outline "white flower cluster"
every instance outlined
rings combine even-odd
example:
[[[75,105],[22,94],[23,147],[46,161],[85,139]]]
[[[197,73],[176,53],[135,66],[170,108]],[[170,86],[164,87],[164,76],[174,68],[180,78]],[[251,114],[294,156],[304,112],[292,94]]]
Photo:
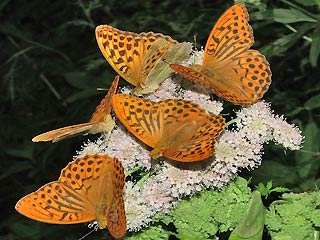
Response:
[[[274,115],[268,103],[261,101],[243,109],[236,113],[236,118],[232,120],[237,125],[232,129],[226,130],[218,140],[215,146],[215,155],[210,159],[193,163],[181,163],[167,160],[161,161],[153,161],[149,154],[150,149],[130,133],[117,121],[118,126],[111,132],[110,136],[103,136],[96,141],[84,144],[83,149],[78,152],[78,156],[93,153],[108,154],[121,160],[127,175],[137,171],[138,169],[146,174],[139,182],[126,181],[125,200],[128,230],[137,231],[151,222],[153,215],[159,212],[168,213],[182,197],[194,194],[206,188],[211,187],[221,188],[237,176],[237,172],[243,168],[252,169],[260,165],[263,152],[263,145],[271,141],[282,145],[286,148],[293,150],[299,149],[303,140],[300,130],[296,127],[287,123],[284,118]],[[209,112],[218,114],[223,110],[222,103],[212,100],[205,89],[194,84],[181,88],[181,78],[168,78],[155,93],[147,97],[153,101],[158,101],[171,98],[180,98],[195,101]],[[123,92],[128,92],[128,89],[123,89]]]

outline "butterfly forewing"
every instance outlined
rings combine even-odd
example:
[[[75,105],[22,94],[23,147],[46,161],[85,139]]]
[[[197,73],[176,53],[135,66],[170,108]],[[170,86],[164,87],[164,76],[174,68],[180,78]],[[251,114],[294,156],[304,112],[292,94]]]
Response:
[[[79,124],[68,126],[61,128],[49,131],[36,136],[32,139],[33,142],[48,141],[57,142],[67,138],[75,136],[79,134],[84,134],[90,132],[90,131],[95,123],[81,123],[83,124]]]
[[[119,78],[120,78],[119,75],[116,75],[106,95],[101,101],[99,105],[97,106],[95,111],[92,115],[90,121],[91,122],[104,122],[106,118],[110,113],[112,108],[112,104],[111,101],[112,97],[116,92],[118,86]]]
[[[248,22],[249,20],[249,16],[244,4],[235,4],[226,11],[219,19],[213,28],[210,34],[206,44],[204,56],[203,61],[204,66],[210,65],[212,67],[223,62],[237,55],[250,48],[254,42],[253,33],[252,29]]]
[[[99,176],[95,178],[93,177],[96,173],[88,167],[89,162],[93,161],[93,157],[86,156],[69,163],[61,172],[61,174],[58,180],[47,184],[39,189],[35,192],[28,195],[19,201],[16,206],[17,211],[26,216],[36,220],[51,223],[64,224],[85,222],[93,220],[96,218],[96,213],[95,202],[97,202],[97,194],[99,187]]]
[[[153,146],[161,139],[163,130],[163,121],[162,112],[159,104],[155,103],[128,95],[124,94],[115,94],[112,100],[114,110],[119,120],[139,139],[149,146]]]
[[[135,86],[136,86],[141,82],[142,76],[143,65],[145,56],[148,50],[154,42],[158,39],[163,38],[171,42],[176,42],[168,36],[151,32],[138,34],[130,32],[124,31],[119,30],[108,25],[101,25],[96,28],[96,38],[100,49],[106,59],[109,63],[118,73],[122,77],[130,83]]]

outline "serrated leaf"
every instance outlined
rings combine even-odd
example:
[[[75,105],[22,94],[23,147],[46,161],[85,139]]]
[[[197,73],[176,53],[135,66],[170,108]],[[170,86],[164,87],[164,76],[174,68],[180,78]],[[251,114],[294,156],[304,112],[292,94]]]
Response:
[[[281,193],[290,191],[290,189],[283,187],[276,187],[274,188],[270,191],[275,192]]]
[[[267,188],[270,190],[272,187],[272,181],[273,180],[267,182]]]
[[[278,9],[273,9],[273,15],[274,21],[286,24],[288,23],[303,22],[316,22],[319,20],[310,17],[302,12],[298,10],[294,9],[290,9],[276,8]]]

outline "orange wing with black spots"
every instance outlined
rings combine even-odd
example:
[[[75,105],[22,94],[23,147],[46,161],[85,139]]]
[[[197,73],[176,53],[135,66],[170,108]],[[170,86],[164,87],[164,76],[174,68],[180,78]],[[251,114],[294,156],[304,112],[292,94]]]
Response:
[[[173,71],[161,61],[163,56],[170,61],[170,59],[178,62],[182,62],[188,58],[192,45],[184,43],[179,43],[168,36],[159,33],[147,32],[148,33],[143,32],[139,34],[120,30],[108,25],[102,25],[97,27],[96,28],[96,37],[98,45],[102,53],[108,62],[121,77],[136,87],[134,94],[139,95],[152,92],[158,88],[161,82],[167,78]],[[182,48],[182,52],[178,50]],[[177,52],[181,54],[177,56]]]
[[[190,67],[185,67],[178,64],[170,64],[171,68],[182,76],[202,85],[208,88],[216,94],[226,100],[238,105],[249,105],[262,98],[264,94],[268,89],[271,83],[271,73],[269,64],[263,55],[258,51],[249,49],[254,42],[252,27],[248,24],[249,16],[244,4],[235,4],[226,11],[219,19],[213,28],[209,36],[204,52],[202,65],[193,65]]]
[[[96,108],[95,112],[93,113],[89,122],[85,123],[68,126],[61,128],[49,131],[36,136],[32,140],[33,142],[48,141],[57,142],[61,140],[81,134],[85,135],[86,134],[94,134],[102,132],[108,132],[112,130],[114,126],[114,122],[110,114],[112,105],[111,100],[112,97],[116,92],[119,80],[118,74],[113,81],[112,85],[111,85],[107,94]]]
[[[184,162],[190,162],[204,160],[214,154],[214,147],[217,137],[223,132],[225,121],[223,117],[206,113],[198,104],[190,101],[179,99],[171,99],[154,103],[154,102],[123,94],[115,94],[112,100],[114,110],[118,118],[130,132],[143,142],[153,148],[151,155],[154,159],[161,156],[174,160]]]
[[[105,155],[87,155],[71,162],[62,170],[58,180],[49,183],[19,200],[15,207],[20,214],[37,221],[56,224],[69,224],[80,223],[97,220],[100,228],[108,227],[110,232],[114,237],[119,238],[125,235],[126,229],[126,219],[123,198],[123,194],[125,181],[124,170],[119,160]],[[118,221],[110,221],[115,219]]]

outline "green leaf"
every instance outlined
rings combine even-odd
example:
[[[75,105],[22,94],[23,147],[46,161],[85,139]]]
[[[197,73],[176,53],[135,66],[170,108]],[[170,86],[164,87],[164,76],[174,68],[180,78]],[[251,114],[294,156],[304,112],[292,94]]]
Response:
[[[311,45],[309,58],[312,66],[315,67],[317,66],[318,59],[320,52],[320,28],[318,27],[315,31],[313,35],[311,36],[312,40]]]
[[[15,174],[26,171],[27,170],[34,168],[34,166],[29,163],[31,162],[27,161],[22,161],[24,162],[20,162],[17,164],[15,164],[11,166],[4,171],[1,172],[0,176],[0,180],[4,179],[5,178],[14,174]]]
[[[307,6],[312,6],[316,5],[320,6],[320,1],[318,0],[296,0],[294,1],[302,5]]]
[[[14,157],[29,159],[32,159],[33,157],[34,149],[34,145],[32,144],[27,143],[19,146],[17,146],[14,148],[4,149],[4,153],[5,152],[10,155]]]
[[[261,197],[259,191],[254,191],[252,194],[250,205],[247,211],[247,212],[241,221],[235,229],[231,234],[229,238],[229,240],[244,240],[242,239],[251,240],[261,240],[263,232],[265,215],[265,208],[262,202]]]
[[[305,179],[314,169],[314,164],[316,164],[317,159],[314,159],[313,153],[319,152],[320,149],[319,140],[320,133],[319,128],[312,118],[310,118],[309,123],[308,123],[303,131],[305,138],[302,151],[297,152],[295,157],[297,164],[298,169],[297,171],[300,177],[300,178]]]
[[[298,10],[294,9],[290,9],[276,8],[277,9],[273,9],[273,15],[274,21],[286,24],[290,23],[301,22],[316,22],[319,20],[310,17],[302,12]]]
[[[161,226],[152,226],[138,233],[134,233],[132,236],[128,237],[124,237],[124,240],[131,240],[129,239],[136,240],[152,240],[165,239],[169,239],[170,234],[171,235],[173,235],[175,234],[171,232],[163,229]]]
[[[97,90],[98,89],[88,89],[81,91],[74,94],[65,99],[66,102],[69,103],[77,102],[79,100],[86,99],[90,97],[95,96],[99,94]]]
[[[310,98],[304,103],[304,107],[308,110],[313,110],[311,109],[319,108],[320,106],[320,94],[318,95],[316,95]]]
[[[219,191],[217,190],[208,190],[196,195],[189,199],[183,200],[178,204],[176,208],[171,211],[171,215],[174,220],[174,224],[177,229],[178,234],[176,236],[181,239],[211,239],[218,232],[225,232],[234,228],[240,221],[245,212],[248,207],[251,192],[247,185],[248,183],[246,180],[239,177],[236,181],[231,183],[227,186]]]
[[[320,226],[320,211],[319,207],[320,203],[320,192],[311,192],[313,193],[289,194],[283,194],[282,200],[275,201],[270,205],[269,210],[266,215],[265,222],[269,233],[272,239],[290,239],[294,240],[311,239],[317,239],[315,237]]]

